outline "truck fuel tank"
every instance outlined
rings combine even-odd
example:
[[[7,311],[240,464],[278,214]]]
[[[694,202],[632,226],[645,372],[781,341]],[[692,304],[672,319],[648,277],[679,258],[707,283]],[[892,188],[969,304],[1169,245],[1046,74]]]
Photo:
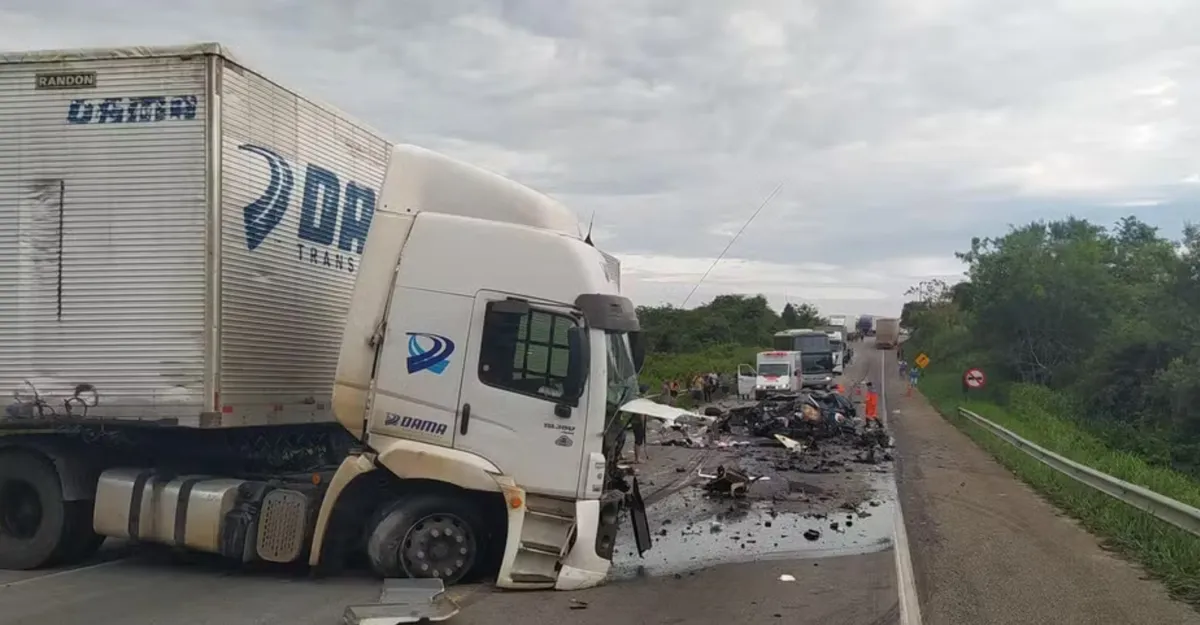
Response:
[[[245,562],[256,560],[284,563],[297,561],[305,555],[310,535],[310,521],[315,505],[313,494],[297,489],[276,487],[267,483],[207,476],[174,476],[151,469],[119,468],[105,471],[99,478],[93,520],[94,531],[102,535],[168,545],[221,555]]]

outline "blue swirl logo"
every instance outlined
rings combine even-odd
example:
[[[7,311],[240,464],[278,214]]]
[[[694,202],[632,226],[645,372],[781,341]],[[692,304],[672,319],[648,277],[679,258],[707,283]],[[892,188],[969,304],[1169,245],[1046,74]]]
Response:
[[[277,153],[267,148],[250,144],[242,144],[237,149],[259,155],[265,159],[270,169],[270,181],[267,188],[259,198],[244,208],[244,223],[247,248],[252,251],[261,245],[275,228],[282,222],[291,199],[291,195],[294,185],[294,176],[291,166]]]
[[[430,333],[408,332],[408,348],[407,369],[408,373],[412,374],[427,370],[437,375],[443,374],[449,363],[449,358],[455,350],[455,342],[447,337]],[[431,344],[423,345],[423,341]]]

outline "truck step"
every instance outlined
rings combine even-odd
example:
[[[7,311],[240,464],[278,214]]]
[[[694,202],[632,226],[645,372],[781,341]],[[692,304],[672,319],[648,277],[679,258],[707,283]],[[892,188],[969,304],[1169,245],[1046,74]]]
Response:
[[[549,554],[521,548],[516,556],[512,569],[511,576],[514,581],[520,581],[524,579],[529,581],[546,580],[552,582],[556,580],[561,564],[560,557],[555,554]]]
[[[514,582],[523,583],[554,584],[557,580],[557,575],[550,576],[533,573],[519,573],[513,572],[511,577]]]
[[[574,520],[527,514],[524,521],[521,533],[521,544],[534,545],[542,549],[549,550],[561,556],[565,554],[568,544],[574,533],[576,526]]]
[[[527,494],[526,507],[527,511],[536,513],[542,515],[549,515],[573,519],[575,515],[575,502],[570,500],[565,500],[541,495]]]
[[[529,551],[558,558],[563,555],[561,548],[554,545],[549,545],[527,542],[529,541],[522,541],[519,548],[523,551]]]

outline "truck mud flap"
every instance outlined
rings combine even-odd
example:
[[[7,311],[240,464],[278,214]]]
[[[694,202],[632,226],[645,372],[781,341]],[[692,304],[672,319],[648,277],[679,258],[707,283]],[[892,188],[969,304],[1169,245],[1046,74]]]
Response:
[[[629,494],[630,517],[637,548],[640,556],[650,549],[652,545],[652,538],[648,522],[645,502],[640,491],[638,480],[634,476]]]
[[[384,579],[380,600],[377,604],[348,606],[343,616],[343,625],[396,625],[406,623],[440,622],[448,620],[459,613],[461,607],[446,593],[442,579],[421,578],[417,579]]]

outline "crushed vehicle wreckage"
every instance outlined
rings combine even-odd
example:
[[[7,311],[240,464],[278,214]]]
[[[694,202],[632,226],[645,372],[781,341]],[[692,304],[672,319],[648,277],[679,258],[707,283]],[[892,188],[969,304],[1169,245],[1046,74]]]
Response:
[[[786,448],[794,461],[809,457],[819,461],[827,447],[856,452],[854,460],[866,464],[890,461],[893,439],[880,421],[860,415],[859,407],[846,395],[828,390],[807,390],[798,392],[774,393],[752,404],[735,406],[725,409],[714,406],[707,406],[703,420],[668,420],[668,427],[678,432],[681,437],[664,440],[661,444],[700,448],[761,448],[765,446]],[[751,475],[739,466],[720,465],[713,474],[699,473],[699,477],[706,479],[705,491],[733,497],[744,496],[749,485],[764,477]]]

